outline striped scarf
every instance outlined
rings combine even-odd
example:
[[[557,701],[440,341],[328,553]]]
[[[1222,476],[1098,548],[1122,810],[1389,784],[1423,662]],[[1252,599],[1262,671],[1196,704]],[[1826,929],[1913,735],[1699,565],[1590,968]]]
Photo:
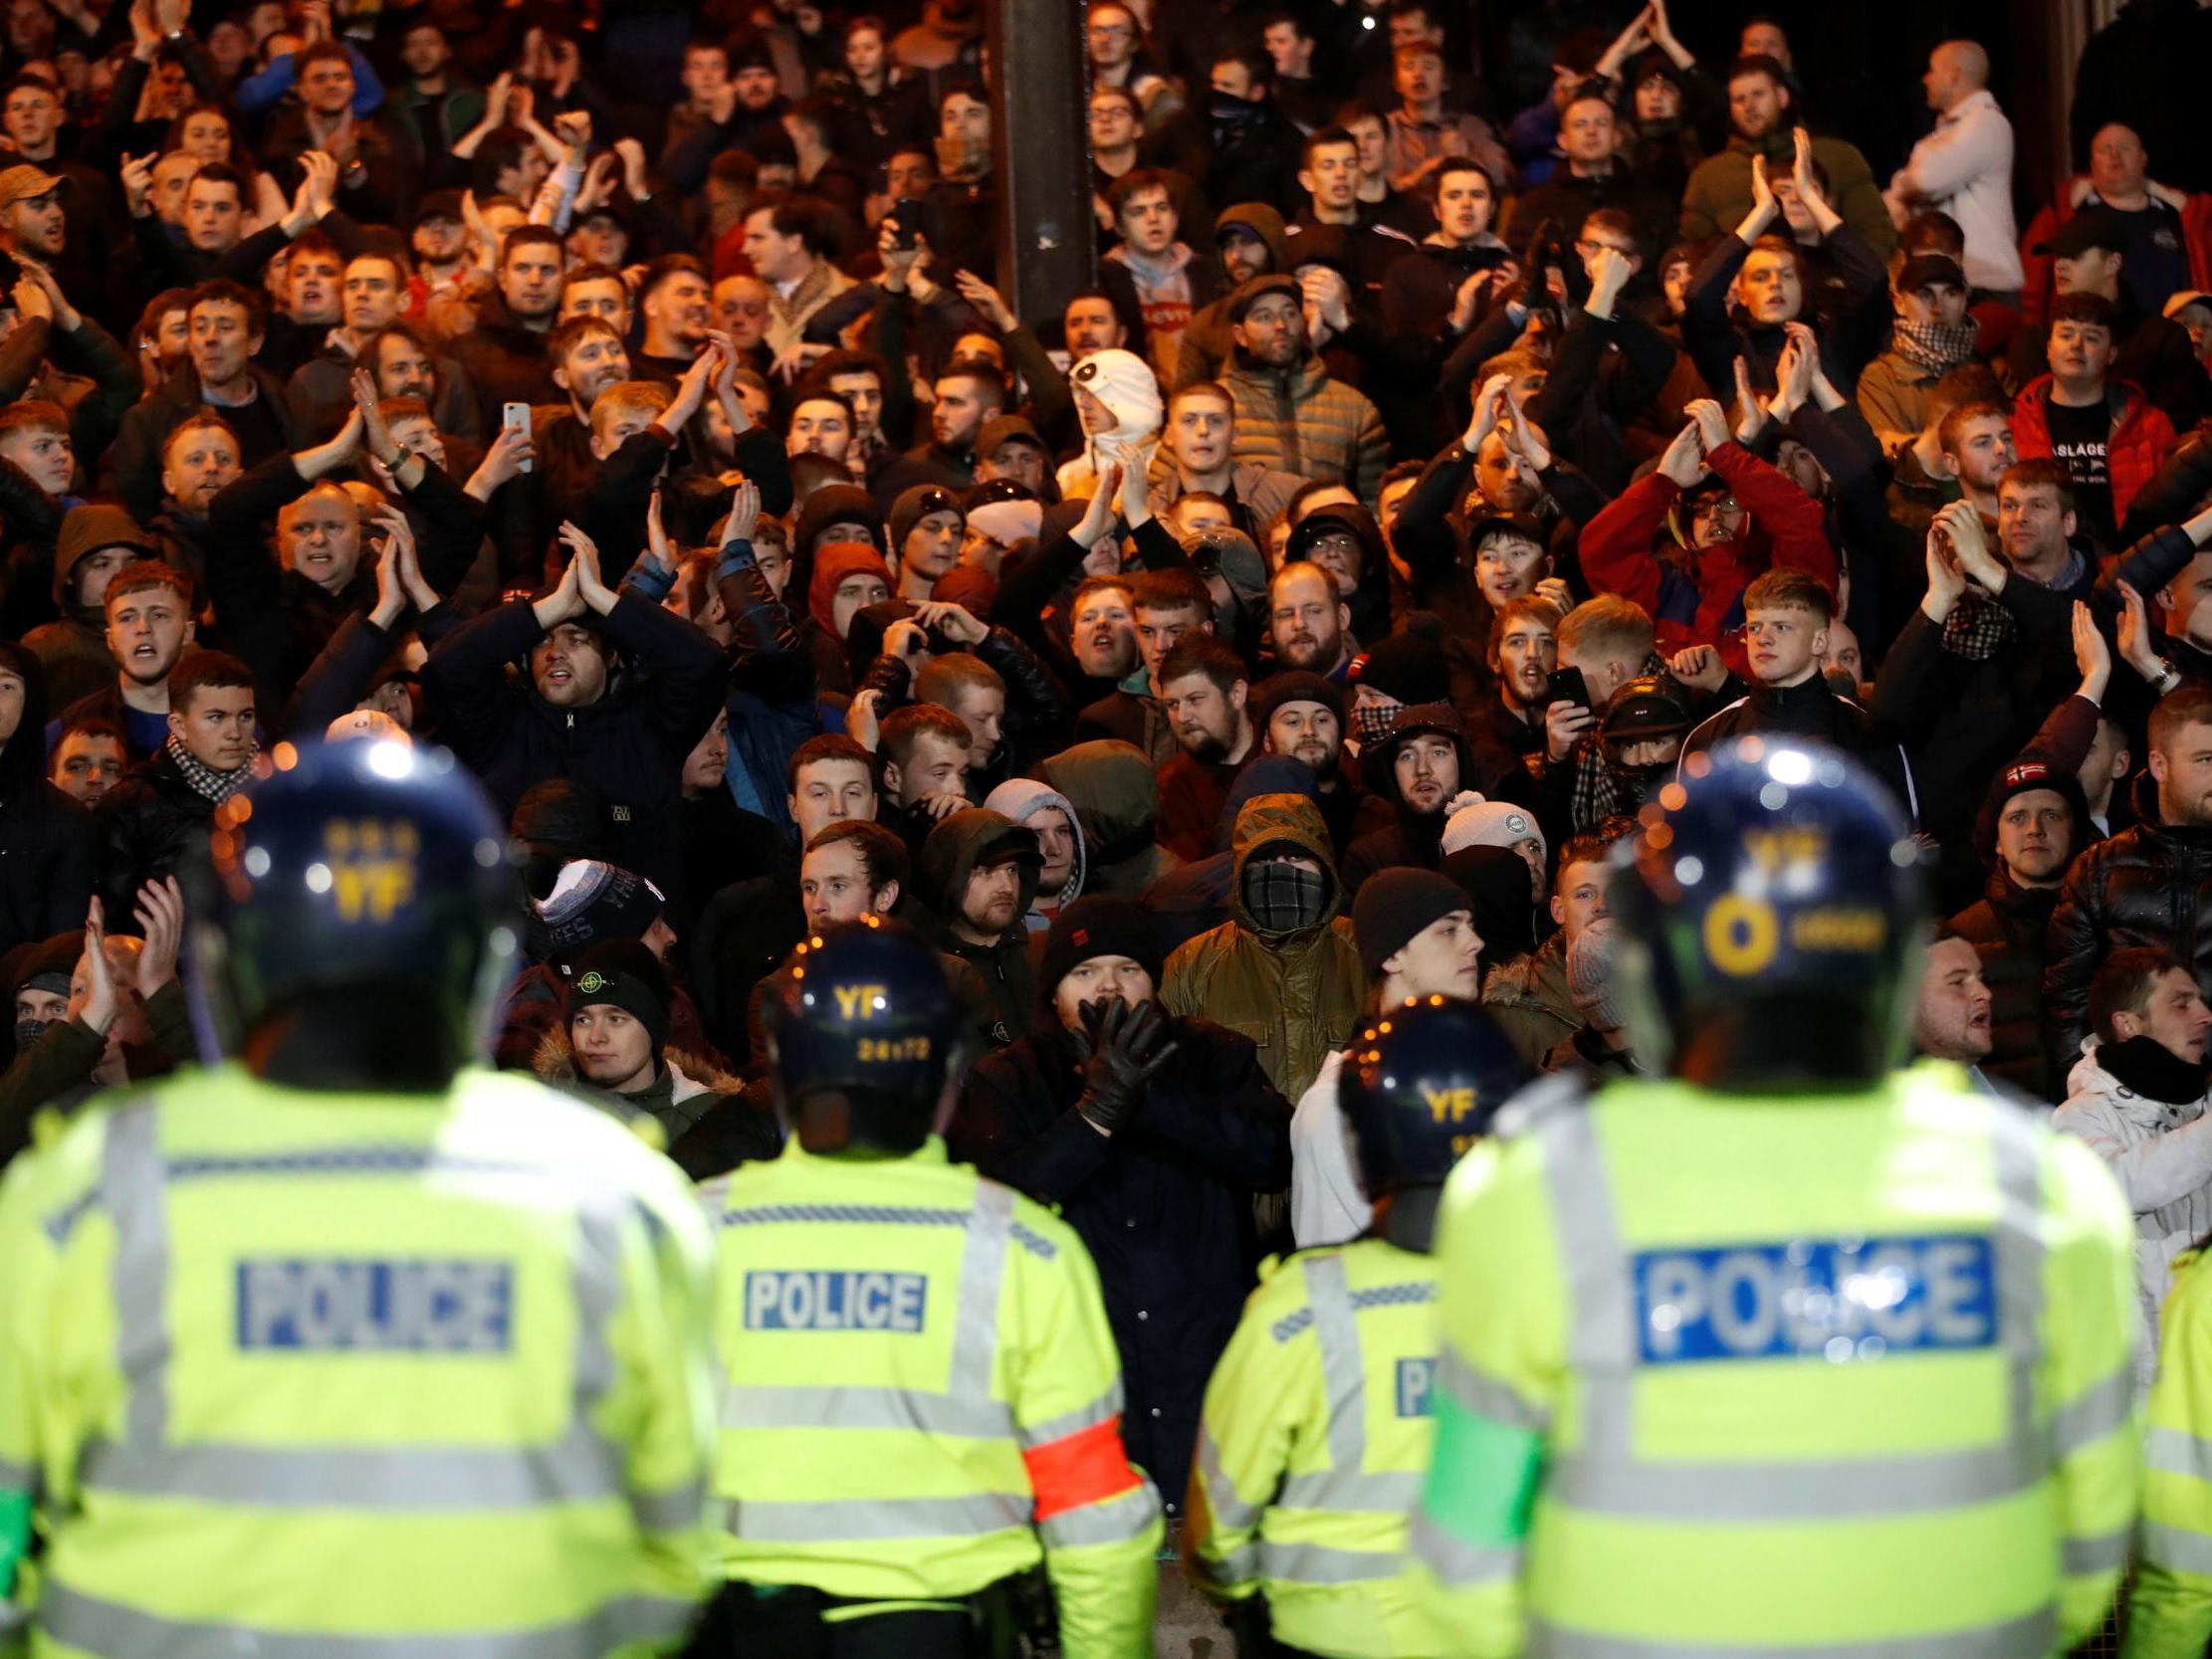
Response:
[[[195,757],[182,741],[172,733],[166,740],[165,751],[195,792],[216,805],[221,805],[253,779],[253,756],[235,770],[225,771],[210,767]]]

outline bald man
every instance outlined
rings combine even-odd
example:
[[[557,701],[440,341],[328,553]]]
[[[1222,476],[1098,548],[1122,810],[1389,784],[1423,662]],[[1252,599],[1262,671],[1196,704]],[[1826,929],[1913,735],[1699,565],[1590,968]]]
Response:
[[[2012,200],[2013,133],[1988,87],[1989,63],[1986,51],[1975,41],[1952,40],[1934,47],[1922,82],[1928,105],[1938,114],[1934,130],[1918,142],[1883,196],[1899,228],[1912,213],[1932,209],[1946,213],[1959,223],[1965,238],[1964,270],[1973,292],[2016,302],[2024,281]]]

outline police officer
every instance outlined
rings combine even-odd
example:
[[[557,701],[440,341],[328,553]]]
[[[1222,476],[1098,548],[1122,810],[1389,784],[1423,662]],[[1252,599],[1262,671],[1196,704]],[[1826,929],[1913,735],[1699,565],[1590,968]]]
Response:
[[[1509,1041],[1477,1005],[1435,995],[1382,1012],[1355,1037],[1339,1077],[1339,1102],[1354,1141],[1362,1186],[1377,1208],[1366,1236],[1347,1244],[1305,1251],[1266,1271],[1210,1382],[1192,1482],[1185,1554],[1200,1584],[1231,1605],[1242,1659],[1276,1653],[1352,1659],[1417,1659],[1442,1651],[1418,1608],[1406,1557],[1407,1514],[1430,1460],[1437,1277],[1431,1254],[1438,1201],[1450,1169],[1529,1075]]]
[[[1075,1233],[1045,1208],[948,1159],[941,1136],[958,1094],[965,1026],[935,951],[904,925],[872,917],[808,939],[766,1014],[772,1085],[790,1136],[782,1156],[710,1181],[701,1190],[719,1230],[720,1291],[714,1331],[724,1378],[713,1494],[722,1511],[721,1569],[730,1580],[699,1653],[935,1659],[1007,1652],[1040,1598],[1034,1569],[1044,1561],[1067,1659],[1131,1659],[1150,1652],[1162,1506],[1152,1484],[1127,1462],[1119,1429],[1124,1387],[1094,1269]]]
[[[42,1652],[104,1655],[616,1655],[663,1651],[682,1637],[704,1593],[710,1237],[677,1170],[606,1115],[521,1078],[475,1069],[516,942],[520,899],[499,817],[447,754],[394,742],[275,750],[275,771],[215,812],[211,880],[200,882],[189,928],[200,1019],[232,1022],[245,1056],[126,1094],[14,1164],[0,1206],[0,1574]],[[45,1557],[28,1564],[34,1503],[42,1511]]]
[[[2131,1413],[2132,1254],[2129,1214],[2096,1155],[1935,1062],[1896,1072],[1925,925],[1920,882],[1903,819],[1867,771],[1825,747],[1749,736],[1688,757],[1615,854],[1610,911],[1625,934],[1623,989],[1638,1050],[1670,1076],[1614,1082],[1588,1104],[1523,1097],[1451,1177],[1440,1226],[1441,1335],[1435,1455],[1412,1536],[1424,1596],[1454,1653],[1624,1656],[1807,1651],[1935,1656],[2049,1655],[2097,1629],[2122,1566],[2140,1479]]]

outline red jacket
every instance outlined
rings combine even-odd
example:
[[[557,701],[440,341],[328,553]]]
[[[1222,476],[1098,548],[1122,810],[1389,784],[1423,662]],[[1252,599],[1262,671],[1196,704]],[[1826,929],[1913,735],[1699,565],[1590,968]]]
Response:
[[[2024,275],[2021,314],[2030,325],[2047,319],[2054,293],[2054,257],[2034,252],[2081,209],[2074,206],[2070,198],[2077,179],[2063,180],[2053,201],[2043,206],[2029,226],[2020,246]],[[2189,271],[2188,288],[2212,292],[2212,195],[2194,193],[2187,196],[2180,214],[2183,244]]]
[[[2114,380],[2107,384],[2107,403],[2113,413],[2107,460],[2114,522],[2123,522],[2133,499],[2150,481],[2176,437],[2170,420],[2130,382]],[[2011,421],[2018,459],[2053,456],[2047,404],[2055,378],[2047,372],[2025,386],[2016,400]]]
[[[1838,557],[1825,535],[1822,507],[1790,479],[1731,441],[1709,455],[1708,466],[1727,483],[1745,514],[1744,531],[1737,539],[1694,550],[1694,577],[1654,551],[1656,543],[1669,534],[1668,514],[1681,498],[1681,488],[1658,471],[1636,482],[1589,520],[1579,535],[1580,562],[1593,591],[1616,593],[1637,603],[1655,618],[1659,651],[1668,654],[1694,644],[1717,645],[1732,672],[1749,678],[1741,637],[1743,588],[1771,566],[1802,568],[1836,591],[1839,575]]]

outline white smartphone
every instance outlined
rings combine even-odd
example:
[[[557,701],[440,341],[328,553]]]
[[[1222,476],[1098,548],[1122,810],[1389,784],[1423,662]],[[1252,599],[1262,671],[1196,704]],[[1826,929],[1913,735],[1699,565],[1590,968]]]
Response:
[[[527,436],[532,432],[531,407],[525,402],[508,402],[503,405],[502,424],[504,428],[519,430]],[[519,472],[530,473],[535,463],[527,459],[520,464]]]

